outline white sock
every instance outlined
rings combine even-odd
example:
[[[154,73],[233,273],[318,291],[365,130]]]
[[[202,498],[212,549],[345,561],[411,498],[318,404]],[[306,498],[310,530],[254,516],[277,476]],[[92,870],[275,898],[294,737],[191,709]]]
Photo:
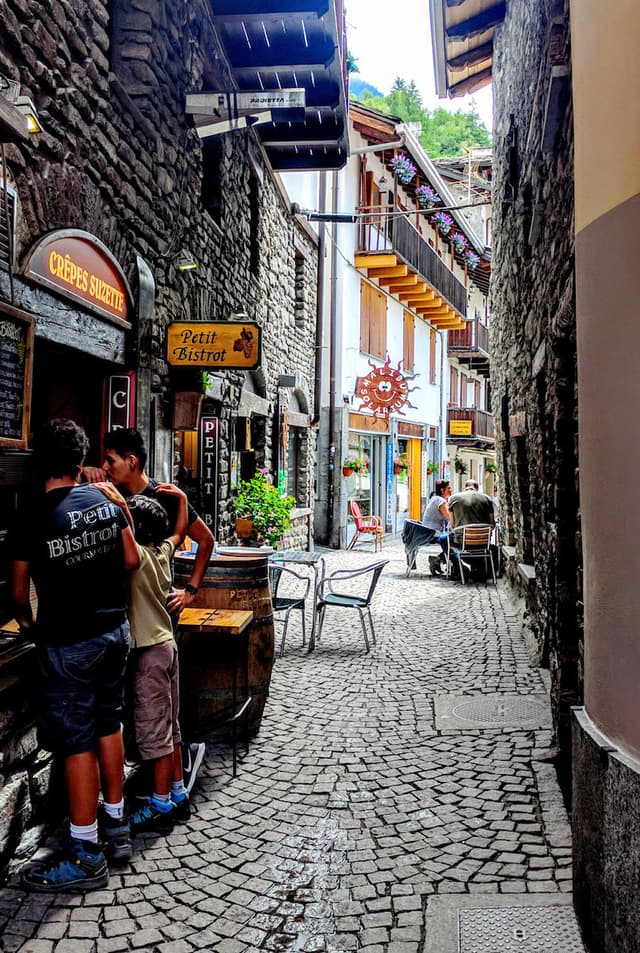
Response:
[[[160,795],[155,792],[153,792],[152,799],[156,804],[160,811],[167,810],[171,809],[173,805],[171,801],[170,793]]]
[[[104,801],[103,804],[104,810],[108,817],[119,820],[123,819],[124,813],[124,797],[119,802],[111,803]]]
[[[188,793],[184,784],[183,779],[179,781],[173,781],[171,784],[171,791],[172,799],[180,801],[185,797]]]
[[[98,842],[98,824],[97,819],[92,824],[83,826],[70,823],[70,836],[75,839],[79,839],[96,843]]]

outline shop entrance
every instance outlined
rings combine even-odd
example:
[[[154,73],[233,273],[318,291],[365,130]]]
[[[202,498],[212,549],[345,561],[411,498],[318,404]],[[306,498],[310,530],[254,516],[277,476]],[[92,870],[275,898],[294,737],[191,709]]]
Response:
[[[102,462],[102,426],[103,392],[105,376],[113,370],[112,366],[85,353],[36,338],[35,344],[31,415],[31,431],[35,432],[50,420],[59,417],[70,418],[84,428],[90,440],[90,450],[86,461],[88,465],[99,466]]]
[[[345,477],[348,500],[353,500],[358,503],[364,515],[380,515],[384,522],[385,504],[386,455],[386,437],[381,435],[363,434],[349,431],[348,456],[359,460],[362,465],[361,470]],[[353,534],[353,522],[348,518],[347,527],[347,545]]]

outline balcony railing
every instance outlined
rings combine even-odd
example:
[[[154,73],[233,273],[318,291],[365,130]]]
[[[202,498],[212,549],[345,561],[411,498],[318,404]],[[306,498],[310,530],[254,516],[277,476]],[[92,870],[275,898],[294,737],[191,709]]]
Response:
[[[491,413],[475,408],[450,407],[447,411],[447,434],[449,440],[475,438],[479,438],[493,441],[495,437],[494,417]],[[454,422],[466,422],[463,424],[456,426]]]
[[[450,331],[448,338],[448,347],[449,351],[481,351],[488,356],[489,354],[489,334],[488,329],[477,317],[467,323],[465,329],[456,331]]]
[[[427,282],[461,315],[466,316],[467,310],[467,290],[408,219],[403,216],[390,216],[391,205],[360,206],[357,211],[367,216],[359,221],[358,252],[373,252],[394,251]]]

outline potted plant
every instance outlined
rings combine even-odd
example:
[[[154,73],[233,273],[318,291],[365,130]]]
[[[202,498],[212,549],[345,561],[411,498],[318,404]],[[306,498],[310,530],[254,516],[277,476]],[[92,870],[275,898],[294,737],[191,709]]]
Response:
[[[466,462],[461,458],[456,456],[454,460],[454,468],[456,473],[463,475],[468,472],[468,466]]]
[[[480,262],[480,257],[475,253],[469,249],[463,253],[464,261],[469,271],[470,270],[474,270]]]
[[[434,461],[428,461],[426,468],[428,474],[436,474],[439,472],[440,468],[439,464]]]
[[[416,188],[415,192],[415,196],[421,208],[430,208],[440,201],[440,197],[436,191],[431,187],[427,185],[421,185]]]
[[[453,218],[445,212],[436,212],[431,217],[431,221],[437,228],[441,235],[445,236],[449,234],[454,224]]]
[[[294,497],[281,495],[277,487],[267,481],[268,470],[262,469],[248,481],[241,481],[239,491],[234,501],[234,507],[236,515],[236,531],[239,538],[252,539],[258,542],[265,542],[275,547],[282,538],[285,530],[289,528],[291,512],[295,505]],[[252,526],[246,525],[249,520]]]
[[[391,159],[389,166],[402,184],[409,184],[414,177],[417,170],[409,158],[405,154],[400,154]]]
[[[493,474],[497,473],[497,464],[493,462],[489,462],[485,464],[484,470],[485,474]]]
[[[349,476],[355,473],[366,473],[368,468],[367,462],[358,457],[349,454],[343,461],[343,476]]]
[[[404,473],[408,470],[408,463],[406,459],[403,455],[394,457],[393,464],[394,474],[398,475]]]
[[[463,233],[455,231],[451,237],[455,252],[462,255],[464,254],[468,247],[468,241],[466,237]]]

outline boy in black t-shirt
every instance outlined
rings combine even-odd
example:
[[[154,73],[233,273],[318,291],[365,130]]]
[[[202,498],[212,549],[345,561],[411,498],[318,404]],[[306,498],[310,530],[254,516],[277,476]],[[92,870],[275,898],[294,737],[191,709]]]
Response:
[[[82,891],[103,886],[108,882],[107,862],[98,838],[98,804],[101,776],[104,796],[104,828],[112,862],[125,862],[131,855],[128,827],[123,818],[123,748],[121,726],[123,675],[129,647],[129,628],[126,616],[126,571],[138,567],[139,558],[133,533],[121,509],[102,494],[97,486],[77,485],[88,446],[87,434],[71,420],[56,420],[47,425],[36,444],[34,458],[44,482],[44,495],[24,516],[13,541],[12,587],[17,619],[22,630],[36,641],[41,684],[38,696],[38,734],[43,747],[63,757],[70,813],[70,837],[62,853],[24,872],[23,884],[37,892]],[[34,582],[38,598],[38,615],[34,624],[29,599],[29,578]]]

